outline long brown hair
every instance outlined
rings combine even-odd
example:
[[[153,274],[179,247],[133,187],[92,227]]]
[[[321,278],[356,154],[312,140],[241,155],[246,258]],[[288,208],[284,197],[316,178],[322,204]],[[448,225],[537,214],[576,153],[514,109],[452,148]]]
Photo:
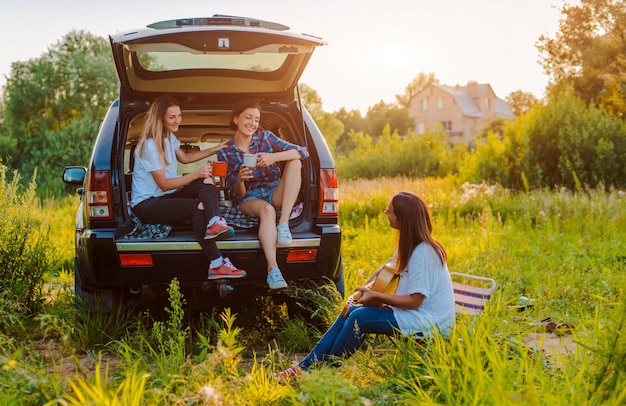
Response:
[[[411,192],[400,192],[392,197],[391,202],[395,216],[396,216],[399,233],[398,244],[398,252],[396,264],[397,273],[405,270],[408,264],[409,259],[416,246],[423,242],[427,243],[433,247],[437,253],[443,266],[447,261],[447,254],[443,246],[437,239],[432,236],[432,218],[428,207],[422,198]]]
[[[146,142],[149,138],[153,138],[155,142],[160,161],[165,166],[169,165],[165,152],[165,140],[169,134],[165,132],[163,123],[167,109],[173,106],[180,107],[180,103],[174,98],[170,96],[164,95],[155,99],[147,112],[143,130],[140,136],[138,144],[139,156],[143,158]]]

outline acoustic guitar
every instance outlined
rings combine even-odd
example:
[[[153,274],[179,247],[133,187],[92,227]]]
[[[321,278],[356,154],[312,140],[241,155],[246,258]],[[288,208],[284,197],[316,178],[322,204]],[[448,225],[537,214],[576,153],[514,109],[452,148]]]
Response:
[[[365,286],[371,290],[391,294],[395,294],[399,279],[399,275],[394,272],[396,272],[395,265],[395,258],[393,258],[385,263],[381,269],[377,273],[375,279]],[[351,306],[355,305],[357,300],[362,296],[362,291],[356,290],[348,299],[340,315],[345,317],[348,310]]]

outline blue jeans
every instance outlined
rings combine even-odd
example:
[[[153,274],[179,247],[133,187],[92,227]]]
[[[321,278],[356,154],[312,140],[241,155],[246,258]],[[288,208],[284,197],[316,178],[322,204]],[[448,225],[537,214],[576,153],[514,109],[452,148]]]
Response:
[[[320,362],[331,362],[334,357],[349,357],[363,344],[367,333],[371,333],[391,335],[398,332],[398,325],[390,307],[377,307],[351,306],[346,317],[339,316],[333,324],[315,345],[313,349],[298,365],[305,371],[313,364]]]
[[[239,202],[238,207],[245,202],[249,200],[256,199],[264,200],[270,204],[273,204],[272,199],[274,193],[280,182],[280,178],[277,181],[252,189],[247,190],[246,195],[242,197]]]

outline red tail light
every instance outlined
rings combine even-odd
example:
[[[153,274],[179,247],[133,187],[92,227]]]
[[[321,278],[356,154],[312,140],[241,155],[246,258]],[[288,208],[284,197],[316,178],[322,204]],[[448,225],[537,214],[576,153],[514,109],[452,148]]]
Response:
[[[89,212],[89,220],[109,220],[113,219],[113,212],[111,190],[110,171],[95,171],[90,173],[87,183],[87,189],[85,195],[87,205]]]
[[[321,183],[320,186],[320,200],[318,214],[320,216],[338,216],[338,182],[335,169],[321,169],[320,174]]]
[[[154,266],[153,260],[151,254],[119,254],[119,258],[121,266]]]
[[[287,263],[308,262],[315,261],[318,253],[318,249],[293,249],[289,251],[286,260]]]

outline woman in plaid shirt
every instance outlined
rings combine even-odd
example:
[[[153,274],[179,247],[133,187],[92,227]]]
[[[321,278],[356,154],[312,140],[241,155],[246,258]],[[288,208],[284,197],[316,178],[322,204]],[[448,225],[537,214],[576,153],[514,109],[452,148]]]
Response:
[[[243,213],[257,217],[260,222],[258,236],[267,261],[267,283],[271,289],[286,288],[287,284],[277,264],[276,253],[277,244],[288,246],[293,242],[289,228],[289,218],[296,201],[301,185],[301,160],[309,157],[307,148],[284,141],[269,130],[259,130],[262,110],[260,104],[251,98],[240,102],[233,111],[230,124],[235,133],[226,146],[218,152],[218,160],[228,162],[228,173],[224,180],[238,202],[238,207]],[[253,168],[243,165],[243,154],[257,154],[257,165]],[[282,210],[276,227],[276,209]],[[285,162],[282,177],[278,162]]]

